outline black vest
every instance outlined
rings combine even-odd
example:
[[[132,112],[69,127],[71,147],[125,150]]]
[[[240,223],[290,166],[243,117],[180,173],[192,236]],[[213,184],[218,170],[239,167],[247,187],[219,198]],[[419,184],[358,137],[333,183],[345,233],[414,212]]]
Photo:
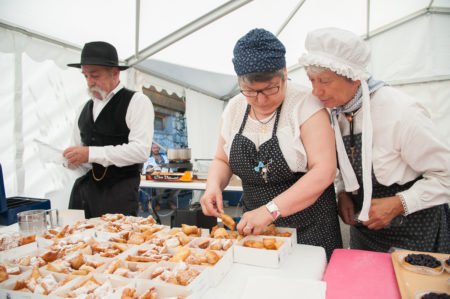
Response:
[[[94,123],[93,117],[93,99],[89,100],[84,107],[78,120],[78,125],[80,132],[81,140],[84,146],[97,146],[118,145],[128,143],[128,138],[130,130],[127,126],[125,118],[129,104],[135,92],[122,87],[110,100],[100,113]],[[143,164],[135,164],[123,167],[109,166],[104,179],[123,178],[138,175]],[[97,178],[102,176],[106,168],[96,163],[93,163],[93,170]]]

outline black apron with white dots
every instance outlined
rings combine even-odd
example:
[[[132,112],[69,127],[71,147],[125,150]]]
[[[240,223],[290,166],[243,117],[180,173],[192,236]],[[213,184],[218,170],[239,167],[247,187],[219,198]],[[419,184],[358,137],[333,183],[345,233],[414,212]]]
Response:
[[[303,176],[301,172],[295,173],[291,171],[281,151],[276,133],[281,109],[281,105],[277,110],[271,139],[263,143],[258,150],[253,142],[242,134],[251,108],[248,104],[246,112],[239,131],[235,136],[231,146],[229,164],[232,172],[241,178],[242,182],[244,198],[243,200],[244,212],[256,209],[265,204],[289,188]],[[275,223],[276,226],[297,228],[297,243],[324,247],[329,260],[334,248],[342,248],[342,243],[338,218],[334,187],[330,185],[313,205],[301,211],[286,217],[279,218]],[[264,178],[264,168],[268,169]]]
[[[361,224],[351,227],[350,231],[351,239],[350,244],[352,249],[356,249],[386,252],[392,247],[418,251],[449,253],[450,249],[449,209],[447,203],[434,207],[418,211],[407,216],[399,216],[394,219],[391,225],[385,228],[378,230],[372,230]],[[351,140],[350,135],[342,137],[351,163],[359,183],[360,188],[356,194],[349,193],[355,207],[355,212],[359,212],[362,208],[363,194],[361,152],[361,134],[354,134],[354,161],[352,161],[350,148]],[[389,186],[385,186],[379,183],[372,170],[372,198],[379,198],[395,196],[399,192],[409,189],[419,178],[403,185],[395,184]]]

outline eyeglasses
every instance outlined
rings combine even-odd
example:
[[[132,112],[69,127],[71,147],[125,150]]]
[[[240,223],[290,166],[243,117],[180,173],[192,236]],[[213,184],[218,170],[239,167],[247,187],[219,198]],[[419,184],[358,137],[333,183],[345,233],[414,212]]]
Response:
[[[278,93],[280,89],[280,85],[278,85],[278,86],[266,88],[267,89],[257,90],[240,90],[240,91],[244,96],[249,97],[257,97],[259,93],[261,93],[266,96],[270,96]]]

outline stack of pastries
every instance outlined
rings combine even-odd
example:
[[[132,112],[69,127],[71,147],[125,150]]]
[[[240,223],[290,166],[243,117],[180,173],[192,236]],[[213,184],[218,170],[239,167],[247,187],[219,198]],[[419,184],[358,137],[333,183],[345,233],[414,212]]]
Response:
[[[92,298],[105,298],[112,294],[118,295],[122,298],[184,298],[190,291],[181,292],[176,288],[188,286],[194,281],[207,269],[213,269],[238,240],[244,238],[235,231],[215,226],[210,233],[195,226],[183,224],[179,229],[157,224],[151,216],[145,218],[141,217],[125,216],[121,214],[106,214],[101,217],[82,221],[58,229],[46,231],[45,236],[52,244],[48,246],[21,253],[16,253],[14,257],[4,258],[0,264],[0,289],[5,289],[65,297]],[[161,284],[174,289],[175,294],[161,296]],[[228,221],[227,225],[235,229],[235,224]],[[149,281],[149,282],[139,287],[138,282]],[[275,249],[277,244],[268,244],[271,249]],[[270,232],[276,233],[273,226]]]

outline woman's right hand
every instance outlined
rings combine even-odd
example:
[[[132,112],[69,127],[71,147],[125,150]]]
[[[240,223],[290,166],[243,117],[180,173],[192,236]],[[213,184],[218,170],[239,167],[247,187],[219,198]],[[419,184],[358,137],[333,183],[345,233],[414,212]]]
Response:
[[[338,194],[338,211],[339,215],[344,222],[345,223],[352,226],[356,224],[356,221],[354,221],[354,205],[349,195],[344,191]]]
[[[216,188],[218,189],[206,189],[206,190],[200,201],[202,208],[203,213],[207,216],[211,216],[220,217],[220,214],[224,212],[223,207],[222,193],[220,189]]]

